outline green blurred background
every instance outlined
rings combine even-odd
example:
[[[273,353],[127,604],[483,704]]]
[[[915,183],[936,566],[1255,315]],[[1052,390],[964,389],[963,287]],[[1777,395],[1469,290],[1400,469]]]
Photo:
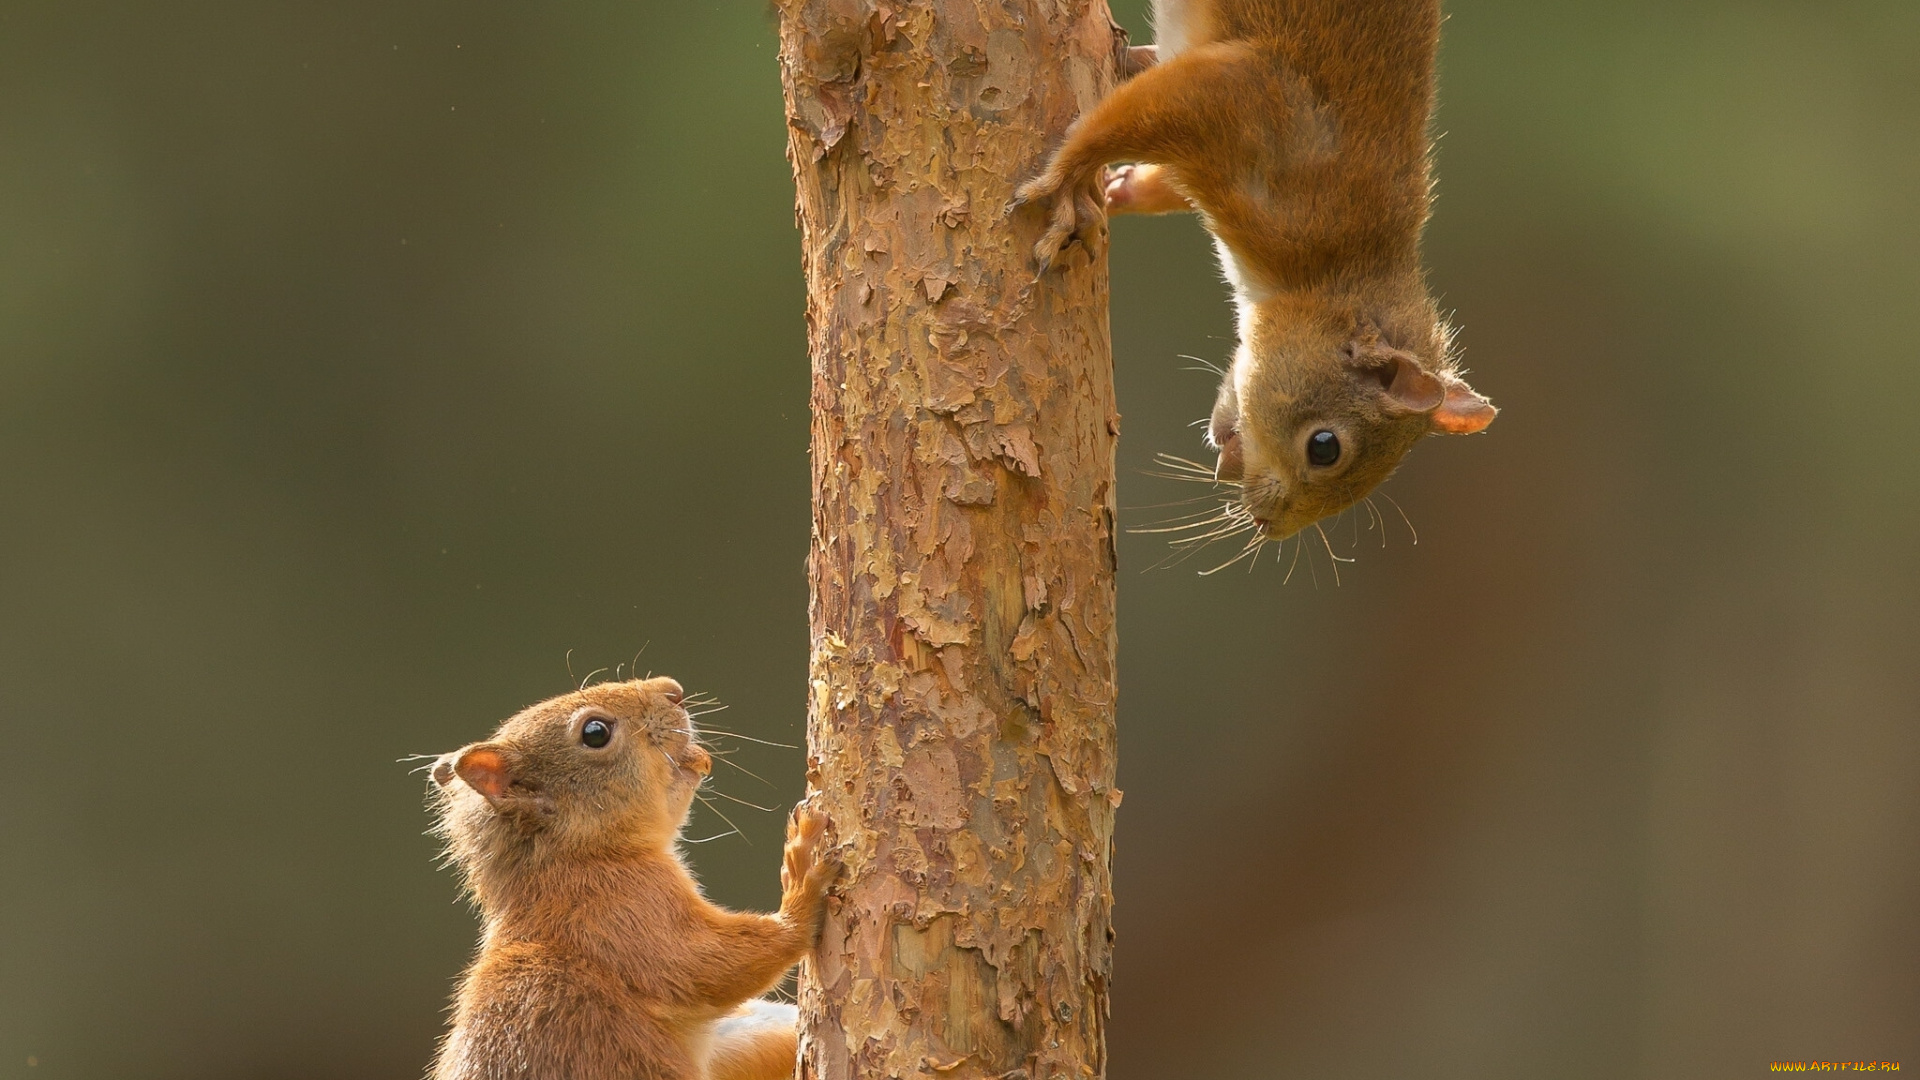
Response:
[[[798,742],[806,655],[807,399],[800,274],[771,16],[756,0],[548,5],[440,0],[166,4],[5,0],[0,29],[0,1077],[309,1080],[419,1075],[475,927],[424,830],[423,783],[397,757],[452,748],[591,670],[632,660],[732,702],[721,727]],[[1557,3],[1457,0],[1446,32],[1433,283],[1459,319],[1474,382],[1505,409],[1488,436],[1424,445],[1387,488],[1419,531],[1339,526],[1340,584],[1324,552],[1209,578],[1162,568],[1160,538],[1131,535],[1122,546],[1122,785],[1111,1075],[1116,1079],[1278,1077],[1745,1077],[1777,1058],[1920,1060],[1920,474],[1911,434],[1920,397],[1920,4],[1905,0]],[[1224,359],[1232,325],[1206,240],[1191,219],[1117,223],[1113,304],[1125,521],[1151,525],[1191,489],[1146,475],[1157,450],[1194,455],[1213,384],[1180,354]],[[741,906],[775,903],[779,815],[742,811],[745,834],[694,849],[713,895]],[[800,753],[751,745],[721,790],[782,806],[800,790]],[[1145,41],[1143,3],[1117,13]]]

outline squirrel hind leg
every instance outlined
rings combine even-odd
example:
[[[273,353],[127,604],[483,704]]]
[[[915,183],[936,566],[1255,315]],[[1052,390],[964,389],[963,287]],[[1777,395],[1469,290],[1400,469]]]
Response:
[[[1034,249],[1043,270],[1062,247],[1104,223],[1107,198],[1107,165],[1117,161],[1147,162],[1174,167],[1183,178],[1219,169],[1221,162],[1249,159],[1247,141],[1259,142],[1267,136],[1248,132],[1245,123],[1220,121],[1222,103],[1271,99],[1271,59],[1246,43],[1220,42],[1194,48],[1153,66],[1125,82],[1075,122],[1041,174],[1018,189],[1017,203],[1049,203],[1048,225]],[[1176,192],[1150,189],[1145,193],[1165,204]]]
[[[732,1014],[716,1022],[706,1080],[789,1080],[795,1075],[798,1015],[795,1005],[764,999],[756,999],[747,1002]]]

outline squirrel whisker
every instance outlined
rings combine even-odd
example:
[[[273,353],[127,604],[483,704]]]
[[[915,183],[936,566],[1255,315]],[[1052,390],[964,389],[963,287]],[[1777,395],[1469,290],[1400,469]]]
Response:
[[[1250,541],[1241,551],[1228,561],[1208,570],[1198,572],[1201,576],[1210,576],[1243,560],[1255,556],[1266,539],[1264,536],[1259,536]]]
[[[1289,582],[1297,566],[1304,543],[1296,534],[1295,552],[1293,560],[1289,565],[1289,569],[1282,582],[1283,586]],[[1284,540],[1281,548],[1284,550]]]
[[[1315,527],[1333,564],[1332,568],[1336,579],[1336,588],[1341,584],[1338,566],[1341,562],[1352,563],[1356,560],[1349,558],[1342,558],[1334,552],[1324,530],[1316,522]]]
[[[726,824],[751,847],[751,841],[735,822],[709,800],[696,791],[693,797],[722,819]]]
[[[1219,481],[1210,475],[1204,476],[1156,472],[1143,470],[1141,475],[1153,478],[1181,482],[1223,486],[1227,486],[1229,482]]]
[[[1216,540],[1234,536],[1256,526],[1251,520],[1230,522],[1222,525],[1213,531],[1199,536],[1179,538],[1169,542],[1172,546],[1185,547],[1204,547]]]
[[[690,839],[682,838],[679,842],[685,844],[702,844],[716,840],[723,839],[730,836],[741,835],[737,830],[729,830],[729,831],[707,837],[695,839]]]
[[[708,789],[710,794],[740,805],[764,812],[773,812],[777,807],[763,806],[726,794],[715,789]]]
[[[1382,496],[1395,506],[1396,510],[1400,513],[1412,536],[1412,543],[1417,546],[1418,542],[1417,532],[1412,525],[1404,510],[1390,494],[1383,491]]]
[[[1177,354],[1177,358],[1188,360],[1203,366],[1199,369],[1189,368],[1184,370],[1204,371],[1224,379],[1228,374],[1227,370],[1209,360],[1188,354]]]
[[[1224,505],[1231,501],[1221,499],[1218,493],[1204,493],[1186,498],[1152,504],[1130,504],[1121,506],[1121,511],[1130,513],[1136,511],[1185,507],[1204,502],[1218,502]]]
[[[1130,527],[1127,531],[1133,534],[1160,534],[1186,532],[1236,520],[1236,515],[1229,510],[1215,510],[1201,512],[1207,515],[1196,520],[1183,522],[1179,517],[1155,525]]]
[[[1166,566],[1178,566],[1196,554],[1212,546],[1214,542],[1240,535],[1256,527],[1253,522],[1249,521],[1211,536],[1171,542],[1169,546],[1177,552],[1177,556],[1166,562]]]
[[[770,787],[774,786],[756,773],[728,760],[725,754],[714,754],[710,752],[711,756]]]
[[[1215,468],[1196,461],[1172,454],[1162,452],[1155,454],[1155,458],[1158,463],[1181,471],[1204,475],[1210,479],[1215,475]]]
[[[738,739],[763,745],[788,749],[799,749],[797,745],[774,742],[732,732],[718,730],[710,728],[701,728],[700,735],[716,735]]]

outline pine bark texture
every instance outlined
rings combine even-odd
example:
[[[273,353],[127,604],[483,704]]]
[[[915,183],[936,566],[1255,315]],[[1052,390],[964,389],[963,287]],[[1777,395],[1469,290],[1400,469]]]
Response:
[[[1069,123],[1110,89],[1122,40],[1099,0],[779,0],[783,75],[808,297],[814,486],[808,797],[829,814],[848,866],[816,959],[802,971],[801,1077],[822,1079],[927,1076],[1021,1080],[1103,1076],[1112,941],[1110,867],[1115,809],[1114,411],[1103,233],[1037,278],[1030,250],[1042,227],[1041,211],[1009,208],[1014,185],[1037,172]]]

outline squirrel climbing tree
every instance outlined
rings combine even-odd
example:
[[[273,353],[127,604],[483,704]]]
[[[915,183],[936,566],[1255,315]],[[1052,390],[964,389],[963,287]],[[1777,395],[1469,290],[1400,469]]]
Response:
[[[782,65],[808,297],[814,501],[811,556],[809,800],[829,814],[847,869],[815,960],[802,974],[801,1076],[823,1080],[927,1075],[1021,1080],[1102,1076],[1112,942],[1110,868],[1115,808],[1114,411],[1103,231],[1063,254],[1043,279],[1031,255],[1045,214],[1010,208],[1017,182],[1037,172],[1062,131],[1111,87],[1123,43],[1102,2],[1064,4],[1046,0],[780,0]]]

